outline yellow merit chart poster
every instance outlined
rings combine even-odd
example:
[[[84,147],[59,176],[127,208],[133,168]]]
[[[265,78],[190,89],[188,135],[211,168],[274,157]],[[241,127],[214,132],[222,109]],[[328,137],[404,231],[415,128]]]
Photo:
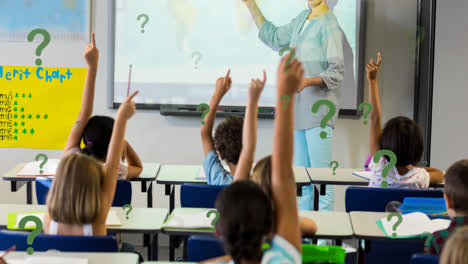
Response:
[[[53,149],[63,149],[69,133],[73,126],[80,109],[82,92],[87,70],[86,68],[29,67],[25,66],[0,66],[0,148],[30,148]]]

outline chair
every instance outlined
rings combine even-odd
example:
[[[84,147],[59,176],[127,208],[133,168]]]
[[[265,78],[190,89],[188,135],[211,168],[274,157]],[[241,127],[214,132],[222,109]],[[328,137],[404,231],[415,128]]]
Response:
[[[220,257],[226,255],[226,254],[221,241],[214,236],[204,235],[194,235],[189,237],[188,242],[187,248],[188,260],[190,262],[198,262],[214,258]]]
[[[0,231],[0,250],[5,251],[13,245],[17,245],[17,251],[26,251],[27,247],[32,247],[36,251],[40,251],[57,250],[65,252],[118,252],[117,240],[112,236],[95,236],[91,237],[73,236],[49,235],[39,234],[34,240],[32,245],[27,245],[27,238],[30,233],[22,232],[10,232]]]
[[[401,189],[379,188],[357,187],[349,187],[346,189],[345,206],[347,212],[358,211],[385,212],[385,208],[388,203],[394,201],[403,202],[404,197],[421,197],[440,198],[444,196],[442,190],[413,190]],[[406,242],[396,241],[368,241],[367,245],[371,248],[365,255],[366,263],[377,263],[381,264],[390,263],[409,263],[410,259],[413,254],[423,252],[424,248],[424,240],[419,241]]]
[[[215,208],[215,202],[217,197],[220,192],[225,186],[217,186],[197,184],[182,184],[180,194],[181,207],[204,208]]]
[[[345,202],[346,212],[357,211],[361,211],[384,212],[387,204],[392,201],[396,201],[403,202],[404,197],[418,197],[439,198],[443,198],[443,194],[442,190],[415,190],[401,189],[379,188],[357,187],[348,187],[346,190]]]
[[[117,207],[122,207],[126,204],[131,204],[132,198],[132,192],[131,183],[127,180],[118,180],[117,183],[116,190],[112,206]],[[49,191],[52,183],[52,178],[38,177],[36,180],[36,196],[38,204],[42,205],[46,204],[46,198]]]
[[[439,262],[439,256],[427,254],[414,254],[411,259],[410,264],[438,264]]]

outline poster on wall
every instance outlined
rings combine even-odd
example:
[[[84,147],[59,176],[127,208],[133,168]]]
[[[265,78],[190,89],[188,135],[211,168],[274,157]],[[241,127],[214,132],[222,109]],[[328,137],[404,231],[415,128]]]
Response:
[[[35,28],[43,28],[47,30],[54,41],[89,41],[90,31],[90,0],[0,0],[0,41],[27,41],[28,34]]]
[[[6,66],[0,65],[0,148],[25,148],[48,149],[63,149],[70,131],[80,110],[81,99],[87,68],[28,67],[22,66]]]

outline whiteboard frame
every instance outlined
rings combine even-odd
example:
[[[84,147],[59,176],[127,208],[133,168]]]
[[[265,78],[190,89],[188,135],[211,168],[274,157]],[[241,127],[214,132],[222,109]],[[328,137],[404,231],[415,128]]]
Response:
[[[356,105],[356,109],[340,109],[339,116],[359,116],[363,113],[358,110],[358,106],[363,102],[364,94],[365,64],[366,38],[367,10],[367,0],[354,0],[357,2],[356,17],[358,27],[357,30],[357,42],[358,42],[356,51],[358,60],[356,72],[358,73],[356,82],[357,88]],[[116,12],[116,0],[110,0],[108,7],[109,21],[108,40],[108,48],[109,52],[108,61],[108,67],[107,71],[108,75],[107,92],[107,107],[110,108],[117,109],[121,104],[114,102],[115,47]],[[180,107],[186,109],[196,109],[197,105],[191,104],[186,105],[162,104],[141,104],[136,104],[137,109],[144,109],[161,110],[161,106],[171,106]],[[236,112],[238,114],[245,113],[245,106],[238,106],[220,105],[221,108]],[[259,109],[270,110],[274,110],[274,107],[263,107],[259,106]],[[172,115],[170,112],[166,115]],[[191,115],[187,111],[187,115]]]

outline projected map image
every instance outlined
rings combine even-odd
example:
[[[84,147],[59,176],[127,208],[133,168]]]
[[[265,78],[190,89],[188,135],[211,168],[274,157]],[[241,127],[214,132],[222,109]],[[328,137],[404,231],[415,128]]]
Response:
[[[222,1],[204,0],[142,0],[136,1],[118,0],[116,7],[116,23],[114,81],[114,102],[123,102],[127,92],[130,63],[132,67],[131,90],[140,90],[136,103],[152,104],[196,104],[209,101],[217,78],[223,77],[230,68],[233,82],[231,90],[222,101],[222,105],[245,106],[247,97],[247,89],[251,78],[261,78],[263,69],[267,71],[268,81],[260,100],[260,106],[275,106],[276,69],[280,58],[278,52],[267,47],[258,37],[258,30],[245,4],[240,0],[226,0]],[[279,26],[288,23],[307,7],[305,0],[257,0],[257,3],[268,20]],[[356,0],[335,0],[334,11],[354,51],[356,43]],[[136,20],[140,14],[148,15],[148,21],[143,26],[144,20]]]

